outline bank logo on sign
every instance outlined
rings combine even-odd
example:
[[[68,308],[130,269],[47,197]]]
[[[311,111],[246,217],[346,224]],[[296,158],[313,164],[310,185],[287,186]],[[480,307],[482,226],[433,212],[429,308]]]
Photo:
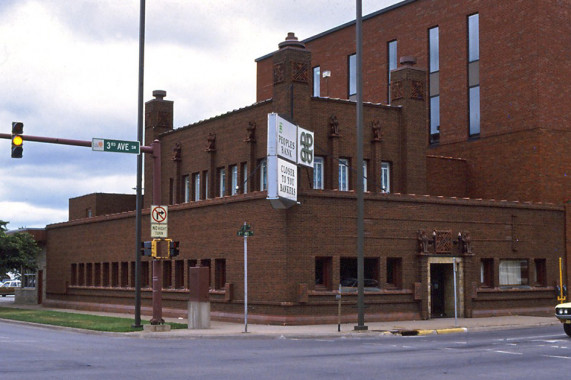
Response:
[[[313,150],[313,134],[304,131],[300,133],[299,145],[300,153],[299,157],[300,161],[299,163],[306,166],[313,166],[314,155]]]

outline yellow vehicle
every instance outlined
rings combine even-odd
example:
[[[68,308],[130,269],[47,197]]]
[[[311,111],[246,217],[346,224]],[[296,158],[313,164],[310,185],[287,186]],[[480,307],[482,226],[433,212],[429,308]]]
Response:
[[[15,289],[16,287],[20,287],[20,281],[14,280],[12,281],[8,281],[4,283],[0,286],[0,294],[2,297],[6,297],[8,295],[14,295],[15,293]]]
[[[555,315],[563,324],[564,330],[567,335],[571,337],[571,302],[567,303],[558,304],[555,308]]]

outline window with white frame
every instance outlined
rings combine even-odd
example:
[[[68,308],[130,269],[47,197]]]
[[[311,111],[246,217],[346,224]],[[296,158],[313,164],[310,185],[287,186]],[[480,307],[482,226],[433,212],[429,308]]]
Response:
[[[357,55],[353,54],[348,57],[348,98],[352,100],[356,100],[357,87],[357,83],[356,60],[356,56]]]
[[[226,193],[226,173],[225,168],[220,168],[219,171],[219,197],[224,197],[224,196]]]
[[[315,156],[314,158],[313,181],[313,189],[324,189],[324,157],[319,156]]]
[[[381,191],[384,193],[390,193],[391,191],[391,176],[390,169],[391,167],[390,162],[387,162],[383,161],[381,165]]]
[[[184,198],[184,202],[189,202],[190,200],[190,178],[188,175],[184,175],[186,176],[183,176],[183,186]]]
[[[242,177],[241,184],[243,189],[243,193],[246,194],[248,191],[248,180],[249,182],[248,173],[248,166],[246,162],[244,163],[242,163],[241,172]]]
[[[238,169],[236,165],[234,165],[230,167],[231,181],[231,195],[236,195],[238,192]]]
[[[429,104],[430,118],[430,143],[436,143],[439,141],[440,133],[440,104],[439,81],[439,27],[434,27],[429,30],[429,94],[430,100]]]
[[[387,68],[388,66],[387,75],[388,80],[387,85],[388,104],[392,103],[391,102],[390,84],[391,82],[391,71],[397,69],[397,39],[392,41],[388,42],[387,49]]]
[[[339,161],[338,190],[341,191],[348,191],[349,189],[349,160],[345,158],[340,158]]]
[[[313,68],[313,96],[315,97],[319,97],[320,95],[320,68],[321,67],[317,66]]]
[[[267,160],[263,159],[260,164],[260,190],[263,191],[267,190]]]
[[[499,286],[512,286],[529,285],[529,276],[528,261],[522,259],[511,260],[500,260],[499,267]]]
[[[201,199],[200,188],[201,184],[200,183],[200,173],[195,173],[193,177],[194,187],[194,201],[198,201]]]
[[[480,52],[479,43],[479,14],[474,14],[468,17],[468,85],[469,89],[468,93],[469,103],[469,136],[478,136],[480,133],[480,92],[479,69]]]

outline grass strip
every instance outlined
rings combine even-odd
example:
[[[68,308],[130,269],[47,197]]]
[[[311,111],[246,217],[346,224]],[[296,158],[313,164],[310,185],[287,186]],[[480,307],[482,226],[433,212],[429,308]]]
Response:
[[[128,318],[104,316],[47,310],[33,309],[4,308],[0,307],[0,318],[42,324],[59,326],[106,332],[131,332],[143,330],[140,328],[132,328],[133,320]],[[168,323],[172,329],[182,329],[187,328],[187,324],[175,323]],[[148,321],[142,321],[142,324],[148,324]]]

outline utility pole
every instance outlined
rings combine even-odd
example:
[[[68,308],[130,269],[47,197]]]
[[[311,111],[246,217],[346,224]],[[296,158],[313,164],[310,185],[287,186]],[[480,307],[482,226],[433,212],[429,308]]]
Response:
[[[362,0],[356,0],[356,82],[357,99],[356,104],[357,154],[357,220],[357,259],[358,293],[357,307],[358,309],[358,323],[354,330],[362,331],[368,329],[364,322],[364,191],[363,187],[364,183],[363,174],[363,114],[362,81]]]

